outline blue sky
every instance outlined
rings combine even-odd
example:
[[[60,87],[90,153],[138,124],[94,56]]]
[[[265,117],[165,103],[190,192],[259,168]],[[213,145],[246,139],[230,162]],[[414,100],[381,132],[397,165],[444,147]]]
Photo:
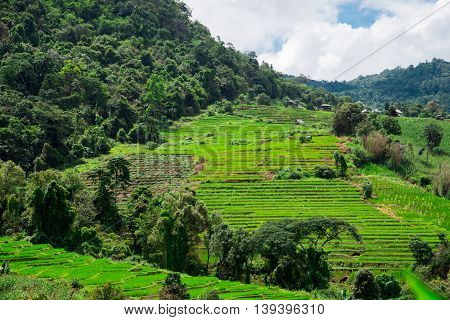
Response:
[[[382,11],[369,8],[361,8],[358,2],[353,2],[351,3],[342,4],[338,8],[339,12],[338,17],[338,22],[350,24],[353,28],[357,28],[361,27],[366,28],[372,26],[377,20],[382,13],[387,13]]]

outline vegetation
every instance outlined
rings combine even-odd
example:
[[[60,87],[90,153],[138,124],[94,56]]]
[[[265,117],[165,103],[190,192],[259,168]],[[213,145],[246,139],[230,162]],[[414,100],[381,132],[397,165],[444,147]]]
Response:
[[[438,59],[433,59],[432,61],[418,64],[417,66],[411,66],[407,68],[398,67],[397,69],[383,71],[381,74],[362,77],[346,82],[321,82],[309,81],[308,84],[324,88],[339,95],[350,96],[356,101],[362,101],[367,104],[375,107],[382,108],[386,103],[400,103],[399,108],[404,111],[409,116],[432,116],[443,112],[443,108],[447,113],[450,112],[449,98],[449,89],[447,80],[450,63],[446,61]],[[436,111],[425,107],[430,101],[434,101],[441,106],[441,110]]]
[[[324,90],[317,90],[284,78],[267,64],[259,64],[255,53],[244,54],[213,38],[206,27],[191,19],[190,9],[182,2],[175,0],[159,0],[155,2],[132,0],[117,2],[69,1],[3,1],[0,7],[2,14],[0,21],[2,38],[0,49],[0,159],[13,161],[27,172],[61,167],[76,162],[83,157],[93,157],[107,153],[114,144],[114,140],[141,144],[161,142],[160,131],[173,120],[196,114],[210,104],[226,99],[230,101],[243,100],[270,103],[271,99],[281,99],[287,96],[312,105],[319,105],[324,102],[337,104],[340,100]]]

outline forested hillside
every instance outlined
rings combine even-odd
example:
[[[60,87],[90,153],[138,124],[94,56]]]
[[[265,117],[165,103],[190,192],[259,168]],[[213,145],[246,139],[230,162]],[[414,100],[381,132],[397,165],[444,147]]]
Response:
[[[238,98],[244,101],[263,93],[274,99],[288,96],[310,104],[331,103],[336,102],[334,95],[285,80],[267,64],[259,65],[254,53],[242,54],[229,45],[213,39],[206,27],[190,19],[190,9],[179,0],[128,0],[72,1],[50,0],[7,0],[0,2],[0,159],[14,161],[28,171],[62,166],[83,157],[91,157],[108,152],[114,139],[124,142],[160,142],[159,131],[170,121],[186,115],[193,115],[209,104],[222,99],[234,100]]]
[[[450,63],[439,59],[435,59],[430,62],[422,63],[415,67],[411,66],[407,68],[398,68],[391,70],[386,70],[379,74],[363,77],[362,76],[352,81],[344,82],[309,81],[309,84],[318,87],[322,87],[332,92],[342,95],[350,96],[357,101],[361,101],[370,105],[381,107],[388,103],[402,103],[404,109],[417,108],[417,104],[424,106],[431,101],[437,102],[446,112],[450,112]]]

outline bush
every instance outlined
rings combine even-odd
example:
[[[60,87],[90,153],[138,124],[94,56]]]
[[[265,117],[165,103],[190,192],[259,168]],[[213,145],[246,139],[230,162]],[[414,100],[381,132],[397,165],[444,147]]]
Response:
[[[213,290],[205,293],[198,298],[198,300],[222,300],[217,292]]]
[[[398,298],[401,294],[402,289],[399,283],[393,275],[383,274],[376,277],[376,281],[380,289],[381,299],[385,300]]]
[[[352,159],[355,166],[359,168],[363,167],[363,166],[369,162],[369,156],[365,149],[359,146],[356,146],[352,151]]]
[[[0,267],[0,275],[6,275],[10,273],[10,268],[9,263],[8,261],[4,261],[4,263],[3,261]]]
[[[389,117],[382,117],[381,119],[381,123],[384,130],[387,134],[397,135],[401,135],[401,127],[397,118]]]
[[[257,105],[270,106],[272,102],[270,97],[266,94],[265,93],[261,93],[256,97],[256,101]]]
[[[337,175],[335,171],[331,168],[326,166],[320,166],[315,168],[315,176],[319,178],[328,179],[333,179],[337,177]]]
[[[434,178],[433,183],[434,191],[436,195],[450,199],[450,172],[449,165],[445,163],[443,163],[440,167],[439,171],[438,172]]]
[[[185,284],[181,280],[180,274],[176,273],[170,273],[166,278],[164,284],[159,292],[159,298],[162,300],[189,300],[191,296],[187,292],[187,288]]]
[[[425,188],[431,185],[433,182],[432,178],[428,176],[421,176],[419,180],[419,185],[424,188]]]
[[[303,172],[301,168],[297,168],[287,167],[278,170],[275,177],[278,180],[300,180],[309,176],[307,173]]]
[[[363,188],[363,198],[365,199],[369,199],[373,197],[373,186],[371,182],[367,180],[366,180],[363,185],[362,190]]]
[[[126,299],[121,289],[113,287],[110,283],[108,283],[101,286],[97,286],[91,294],[91,298],[94,300],[122,300]]]
[[[365,149],[368,151],[373,161],[379,163],[385,161],[388,153],[389,147],[389,138],[385,136],[380,132],[375,131],[366,136],[363,141]]]
[[[299,137],[300,144],[301,143],[311,143],[313,138],[312,136],[308,135],[303,135]]]
[[[79,144],[85,148],[84,153],[85,151],[84,157],[94,157],[99,155],[108,153],[111,148],[111,144],[109,139],[101,127],[91,127],[86,129],[79,141]]]
[[[381,296],[380,289],[378,284],[375,279],[374,275],[368,270],[360,270],[357,274],[354,284],[354,288],[352,298],[358,300],[379,300]]]

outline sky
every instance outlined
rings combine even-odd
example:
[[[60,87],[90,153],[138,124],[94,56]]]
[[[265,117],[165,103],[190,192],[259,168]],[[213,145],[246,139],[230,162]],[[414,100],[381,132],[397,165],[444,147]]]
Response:
[[[226,43],[232,43],[234,47],[242,51],[256,51],[260,60],[272,64],[276,70],[292,75],[305,75],[317,80],[334,80],[338,76],[338,80],[350,80],[362,75],[373,74],[399,66],[406,67],[437,58],[450,60],[450,0],[184,0],[192,10],[193,19],[200,21],[209,28],[213,36],[219,36]],[[357,66],[342,74],[347,69],[430,14],[435,11],[436,13]]]

